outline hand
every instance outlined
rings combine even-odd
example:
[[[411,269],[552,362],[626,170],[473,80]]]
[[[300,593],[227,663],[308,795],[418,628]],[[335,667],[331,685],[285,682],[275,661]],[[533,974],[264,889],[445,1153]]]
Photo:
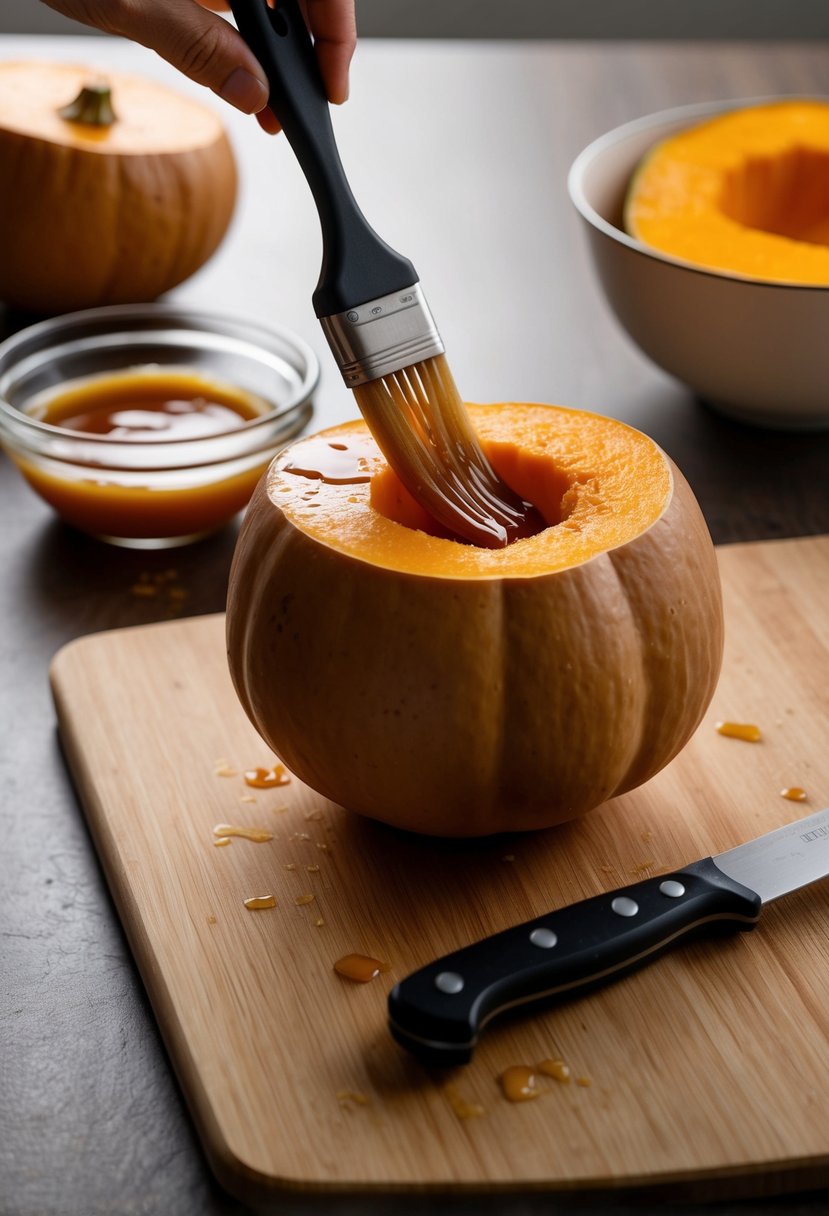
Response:
[[[274,134],[280,126],[267,106],[269,88],[264,71],[237,31],[216,13],[229,7],[223,0],[44,0],[50,7],[85,24],[128,38],[154,50],[197,83],[203,84],[241,111],[256,114],[264,129]],[[354,0],[300,0],[315,46],[329,101],[338,105],[348,97],[348,71],[356,41]]]

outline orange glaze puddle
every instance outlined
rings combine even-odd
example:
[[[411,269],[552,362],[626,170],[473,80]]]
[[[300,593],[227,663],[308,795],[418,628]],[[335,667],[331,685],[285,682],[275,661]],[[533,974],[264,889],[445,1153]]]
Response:
[[[175,440],[196,440],[237,429],[268,411],[268,404],[234,386],[218,383],[190,368],[147,368],[134,368],[65,385],[50,396],[38,397],[26,410],[31,417],[79,436],[92,435],[123,443],[164,443]],[[159,538],[201,533],[217,528],[246,505],[266,463],[241,470],[222,479],[204,480],[194,475],[175,479],[147,470],[145,484],[105,467],[106,456],[100,468],[90,465],[87,472],[64,475],[24,457],[14,457],[29,483],[60,515],[83,530],[96,534],[126,538]],[[142,589],[134,593],[141,596],[152,594]]]
[[[249,787],[260,789],[267,789],[287,785],[291,779],[283,765],[278,764],[270,768],[257,768],[245,771],[244,780]]]
[[[639,877],[649,875],[657,863],[654,859],[645,859],[634,864],[630,871],[631,875]]]
[[[296,456],[301,452],[301,463],[290,463],[284,466],[285,472],[335,485],[368,483],[371,479],[369,456],[376,453],[376,446],[368,438],[352,439],[347,442],[329,440],[319,437],[314,437],[302,442]]]
[[[371,1104],[371,1100],[369,1096],[359,1091],[346,1090],[342,1090],[337,1092],[336,1098],[341,1105],[353,1104],[361,1106],[367,1106]]]
[[[464,1099],[457,1087],[450,1083],[444,1086],[443,1091],[453,1111],[458,1118],[465,1119],[480,1117],[486,1113],[484,1107],[476,1103],[471,1103]]]
[[[569,1083],[571,1079],[571,1071],[569,1067],[563,1060],[556,1058],[548,1058],[541,1061],[537,1066],[536,1071],[561,1083]]]
[[[757,725],[748,723],[739,723],[728,721],[725,721],[716,723],[716,729],[718,733],[725,736],[739,739],[750,742],[756,742],[760,741],[762,737],[760,729]]]
[[[147,572],[140,573],[137,581],[130,589],[130,593],[135,597],[141,599],[156,599],[166,603],[169,610],[173,612],[180,610],[188,596],[187,590],[183,587],[175,584],[178,577],[176,570],[169,570],[152,575]]]
[[[273,908],[277,906],[277,901],[274,895],[260,896],[247,898],[243,901],[245,907],[249,910],[261,910]]]
[[[273,840],[273,834],[266,829],[245,827],[222,823],[214,826],[213,832],[216,837],[221,838],[239,837],[259,844]]]
[[[341,976],[354,982],[363,983],[369,982],[381,974],[390,971],[391,964],[372,957],[359,954],[349,954],[337,960],[333,966],[335,971]]]
[[[535,1087],[535,1070],[528,1066],[516,1065],[508,1068],[501,1074],[500,1081],[504,1095],[511,1102],[523,1102],[537,1098],[541,1094]]]
[[[93,379],[57,393],[29,412],[39,420],[66,430],[116,439],[147,441],[190,439],[232,430],[262,414],[266,408],[264,402],[257,402],[242,391],[223,386],[187,369],[159,371],[128,371]]]
[[[787,787],[780,791],[782,797],[792,801],[805,801],[807,797],[806,791],[800,787]]]

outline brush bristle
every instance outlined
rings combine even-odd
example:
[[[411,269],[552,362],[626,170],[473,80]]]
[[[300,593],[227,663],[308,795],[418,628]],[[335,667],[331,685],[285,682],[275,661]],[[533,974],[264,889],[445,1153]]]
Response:
[[[483,452],[444,355],[436,356],[353,389],[357,403],[380,449],[408,491],[449,532],[476,545],[493,548],[502,547],[513,540],[540,530],[544,523],[530,505],[522,501],[495,473]]]

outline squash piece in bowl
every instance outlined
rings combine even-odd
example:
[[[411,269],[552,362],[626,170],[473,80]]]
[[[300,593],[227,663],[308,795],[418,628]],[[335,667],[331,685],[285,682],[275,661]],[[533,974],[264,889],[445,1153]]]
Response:
[[[722,652],[722,612],[716,556],[698,505],[681,474],[652,440],[620,422],[580,410],[509,402],[469,411],[495,471],[521,496],[537,505],[548,527],[501,550],[483,549],[443,537],[388,467],[362,421],[349,422],[297,442],[276,458],[255,492],[237,544],[229,587],[227,628],[230,671],[242,704],[261,736],[296,775],[320,793],[353,811],[414,832],[459,837],[544,828],[584,814],[606,800],[647,780],[678,752],[697,726],[717,684]]]
[[[630,234],[651,247],[695,265],[726,273],[775,282],[829,286],[829,101],[792,99],[748,106],[707,119],[667,138],[650,151],[635,172],[625,207],[625,227]]]
[[[643,117],[604,134],[583,149],[570,168],[569,194],[584,222],[593,263],[611,310],[642,352],[713,407],[739,421],[777,429],[808,430],[829,428],[829,350],[825,338],[829,317],[829,189],[829,101],[767,100],[760,102],[694,104]]]

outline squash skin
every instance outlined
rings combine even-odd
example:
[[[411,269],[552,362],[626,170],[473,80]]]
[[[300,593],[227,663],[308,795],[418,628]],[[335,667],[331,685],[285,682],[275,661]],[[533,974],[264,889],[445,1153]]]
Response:
[[[267,477],[260,482],[248,510],[231,571],[227,618],[229,667],[240,701],[260,735],[297,776],[320,793],[353,811],[414,832],[461,838],[544,828],[569,820],[646,781],[673,758],[695,730],[715,690],[724,640],[716,555],[698,505],[682,475],[673,467],[673,491],[662,515],[635,539],[571,568],[528,578],[451,579],[393,571],[327,547],[290,522],[269,495]]]
[[[77,133],[77,124],[66,123],[66,134],[21,130],[0,111],[0,178],[11,185],[0,193],[0,298],[11,306],[37,313],[56,313],[95,306],[151,301],[194,274],[218,248],[231,221],[237,196],[237,169],[230,143],[219,119],[210,111],[156,84],[141,82],[157,95],[159,127],[169,124],[155,148],[147,140],[131,149],[127,140],[103,133],[85,138]],[[34,65],[31,70],[46,78],[55,71],[64,100],[69,100],[77,82],[89,77],[90,72],[64,65]],[[178,148],[170,133],[180,112],[187,118],[197,109],[202,111],[205,130],[184,132]],[[131,87],[135,78],[115,73],[111,74],[117,114],[120,87]],[[0,69],[20,69],[23,65],[9,64]]]

